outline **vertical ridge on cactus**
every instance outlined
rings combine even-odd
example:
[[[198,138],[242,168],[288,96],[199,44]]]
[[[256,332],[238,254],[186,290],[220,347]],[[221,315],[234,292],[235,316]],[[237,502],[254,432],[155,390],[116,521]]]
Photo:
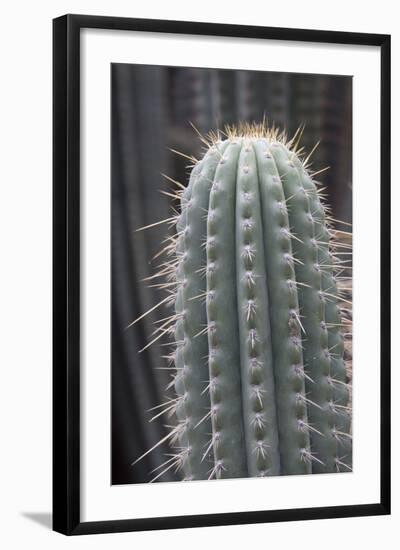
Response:
[[[160,275],[169,277],[166,288],[175,304],[174,324],[160,332],[174,335],[175,400],[160,413],[176,413],[177,423],[172,429],[170,441],[178,453],[165,462],[165,468],[181,468],[185,480],[192,480],[339,472],[351,470],[351,422],[337,286],[335,279],[335,259],[330,246],[332,229],[317,187],[298,148],[298,135],[290,141],[275,128],[269,129],[263,124],[227,127],[222,140],[221,133],[210,134],[206,154],[193,168],[188,186],[177,191],[182,208],[176,220],[177,235],[165,250],[173,259],[161,265]]]

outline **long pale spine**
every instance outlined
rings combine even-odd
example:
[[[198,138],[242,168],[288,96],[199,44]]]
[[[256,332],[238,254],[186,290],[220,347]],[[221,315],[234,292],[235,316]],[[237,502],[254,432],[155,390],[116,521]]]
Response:
[[[299,313],[298,295],[293,263],[292,242],[286,205],[281,179],[270,151],[268,140],[261,139],[254,142],[256,153],[261,202],[266,268],[270,306],[270,319],[271,325],[276,397],[278,415],[281,474],[304,474],[311,473],[310,446],[305,390],[305,375],[303,363],[300,332],[301,328]]]
[[[236,295],[235,259],[236,255],[235,234],[235,197],[237,166],[241,145],[238,141],[230,143],[221,158],[215,174],[210,197],[207,225],[207,304],[210,384],[212,433],[215,462],[214,469],[211,473],[212,477],[221,478],[248,477],[244,440],[241,395],[239,335]]]
[[[243,140],[238,164],[236,198],[236,251],[237,307],[239,323],[243,418],[249,476],[280,475],[280,464],[273,368],[269,307],[263,241],[263,229],[261,215],[258,176],[255,153],[251,142]]]
[[[288,201],[290,227],[298,239],[292,243],[296,262],[296,279],[299,285],[299,300],[305,334],[303,338],[304,359],[307,372],[310,378],[306,380],[306,386],[308,402],[308,413],[311,430],[310,436],[313,455],[313,473],[335,472],[336,442],[334,434],[334,417],[330,405],[333,398],[332,385],[328,382],[331,375],[331,355],[328,345],[328,335],[325,317],[325,298],[322,286],[321,261],[317,238],[317,231],[310,203],[308,190],[304,188],[299,170],[292,161],[291,153],[282,144],[276,144],[271,150],[283,181],[285,195]]]

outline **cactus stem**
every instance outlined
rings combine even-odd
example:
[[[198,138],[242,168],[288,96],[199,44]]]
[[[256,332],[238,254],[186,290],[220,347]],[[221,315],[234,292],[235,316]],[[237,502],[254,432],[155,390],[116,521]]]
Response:
[[[208,150],[201,162],[191,156],[172,150],[195,164],[187,187],[167,176],[177,189],[160,192],[180,203],[180,214],[172,207],[174,216],[137,230],[176,223],[176,233],[162,240],[162,248],[152,259],[159,258],[158,273],[146,278],[150,287],[168,292],[167,297],[133,322],[130,326],[161,306],[175,303],[176,314],[158,320],[145,349],[155,341],[172,333],[175,341],[160,345],[175,346],[174,352],[163,357],[175,363],[175,374],[166,388],[174,386],[177,397],[157,407],[150,421],[176,413],[178,425],[138,460],[166,441],[173,447],[181,450],[151,472],[156,474],[154,481],[171,469],[183,469],[184,480],[305,473],[351,470],[348,460],[339,455],[352,450],[346,442],[351,408],[347,406],[347,379],[343,359],[343,339],[351,334],[351,310],[338,307],[337,302],[351,304],[347,288],[342,288],[351,271],[351,241],[348,232],[337,231],[334,224],[338,222],[324,203],[327,189],[314,178],[323,171],[304,172],[317,145],[306,158],[298,144],[304,127],[300,127],[291,141],[275,128],[267,130],[265,120],[260,124],[225,128],[227,140],[221,141],[220,132],[203,137],[192,123],[194,130]],[[151,282],[165,276],[165,282]],[[347,330],[343,337],[341,327]]]

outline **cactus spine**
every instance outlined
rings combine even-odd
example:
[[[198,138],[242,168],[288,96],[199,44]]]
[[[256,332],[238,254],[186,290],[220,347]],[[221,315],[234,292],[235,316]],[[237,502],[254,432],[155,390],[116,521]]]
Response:
[[[297,138],[288,143],[283,135],[260,124],[228,130],[226,140],[213,135],[204,158],[194,165],[188,186],[180,192],[181,210],[177,218],[177,236],[166,248],[174,257],[167,270],[174,287],[175,315],[161,327],[161,334],[173,333],[175,341],[174,362],[176,371],[173,382],[177,398],[167,403],[163,412],[175,412],[178,420],[169,437],[178,452],[165,463],[166,467],[182,468],[185,480],[338,472],[351,470],[351,447],[349,402],[343,351],[343,343],[335,270],[343,268],[332,253],[330,219],[321,200],[320,193],[297,148]]]

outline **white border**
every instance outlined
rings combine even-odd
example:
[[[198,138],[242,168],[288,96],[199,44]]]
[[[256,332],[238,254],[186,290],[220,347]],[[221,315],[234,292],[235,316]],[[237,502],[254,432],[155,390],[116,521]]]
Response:
[[[81,151],[82,278],[81,431],[81,521],[91,521],[194,514],[374,503],[380,499],[379,467],[380,407],[379,397],[380,329],[379,325],[380,307],[379,243],[380,227],[379,165],[380,137],[380,48],[281,42],[275,41],[184,36],[84,29],[81,38],[81,100],[82,104]],[[354,272],[354,338],[353,342],[354,382],[354,472],[346,475],[324,475],[182,483],[169,483],[117,486],[110,486],[110,179],[110,62],[251,69],[260,70],[353,75],[353,110]]]

